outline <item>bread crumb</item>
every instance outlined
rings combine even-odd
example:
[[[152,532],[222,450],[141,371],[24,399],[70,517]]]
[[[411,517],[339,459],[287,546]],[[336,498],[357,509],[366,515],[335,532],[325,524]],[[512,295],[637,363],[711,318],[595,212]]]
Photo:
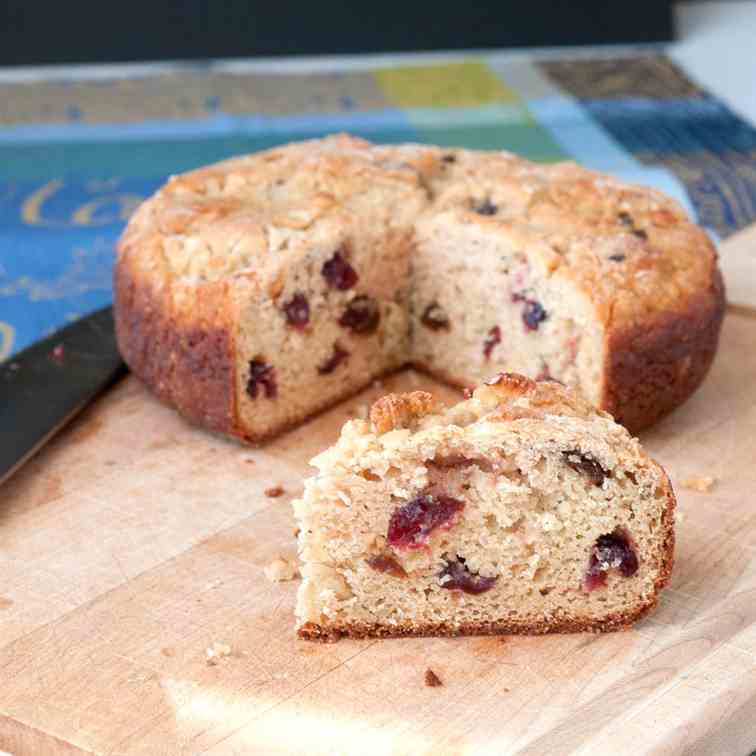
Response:
[[[252,458],[245,458],[243,461],[247,464],[253,465],[255,464],[255,460]]]
[[[425,685],[429,687],[438,687],[443,686],[443,682],[441,680],[432,669],[428,668],[425,673]]]
[[[231,647],[225,643],[213,642],[211,646],[206,649],[206,663],[210,666],[214,666],[218,664],[220,658],[230,656],[231,654]]]
[[[286,493],[284,487],[280,485],[276,485],[276,486],[268,488],[264,492],[267,497],[272,498],[278,498]]]
[[[707,476],[692,476],[682,481],[682,486],[687,489],[699,492],[708,493],[715,483],[715,478]]]
[[[277,557],[264,568],[265,577],[272,582],[281,582],[293,580],[298,574],[298,564],[293,560],[289,560],[283,557]]]
[[[352,503],[350,498],[347,494],[342,491],[337,491],[336,493],[341,502],[346,506],[349,507]]]
[[[164,656],[168,657],[172,657],[175,655],[175,651],[173,648],[169,647],[165,647],[161,648],[161,654]]]

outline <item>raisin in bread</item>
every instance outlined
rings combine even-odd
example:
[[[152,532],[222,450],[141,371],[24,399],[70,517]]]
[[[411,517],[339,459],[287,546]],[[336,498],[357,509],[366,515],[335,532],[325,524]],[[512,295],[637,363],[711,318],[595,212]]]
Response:
[[[572,391],[550,381],[536,382],[519,375],[505,374],[476,389],[471,398],[445,410],[435,410],[432,396],[423,392],[385,396],[372,406],[369,422],[354,419],[346,424],[337,443],[312,461],[320,472],[306,482],[303,498],[295,503],[303,579],[297,602],[298,633],[306,638],[457,634],[605,631],[624,628],[652,609],[669,576],[673,560],[675,499],[666,473],[623,428]]]
[[[114,278],[116,331],[123,356],[135,374],[188,417],[215,430],[252,441],[264,440],[363,387],[380,375],[410,362],[455,385],[472,386],[504,369],[557,380],[580,389],[586,398],[635,432],[685,400],[703,379],[715,352],[723,311],[723,286],[712,244],[675,202],[650,189],[627,185],[571,164],[537,165],[511,155],[411,145],[377,146],[344,135],[287,146],[221,163],[173,178],[137,210],[120,240]]]

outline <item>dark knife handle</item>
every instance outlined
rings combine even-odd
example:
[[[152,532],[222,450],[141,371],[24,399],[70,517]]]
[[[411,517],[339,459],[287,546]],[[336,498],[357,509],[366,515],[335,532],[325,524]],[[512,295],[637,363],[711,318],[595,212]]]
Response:
[[[107,306],[35,343],[20,353],[0,364],[0,484],[104,389],[125,374],[126,368],[119,354],[116,343],[112,308]]]

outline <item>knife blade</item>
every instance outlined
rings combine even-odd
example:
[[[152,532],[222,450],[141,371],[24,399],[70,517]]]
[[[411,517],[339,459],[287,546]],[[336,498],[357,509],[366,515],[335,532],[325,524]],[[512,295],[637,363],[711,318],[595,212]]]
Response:
[[[105,307],[50,335],[0,364],[0,485],[99,394],[128,372],[116,346],[112,307]]]

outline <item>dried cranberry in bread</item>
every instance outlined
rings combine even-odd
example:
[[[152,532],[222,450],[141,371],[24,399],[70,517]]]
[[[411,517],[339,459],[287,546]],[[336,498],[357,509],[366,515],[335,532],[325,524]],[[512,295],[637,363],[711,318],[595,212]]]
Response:
[[[381,374],[410,362],[453,384],[470,387],[503,369],[556,379],[574,387],[635,432],[685,400],[703,379],[715,352],[723,311],[723,286],[712,244],[676,203],[653,190],[625,184],[570,164],[537,165],[511,155],[411,145],[377,146],[344,135],[287,146],[230,160],[173,178],[135,213],[121,239],[114,277],[116,330],[122,354],[136,376],[189,418],[215,430],[254,442],[268,438],[361,388]]]
[[[373,405],[369,421],[353,420],[346,424],[337,443],[312,461],[320,472],[306,482],[303,498],[295,503],[303,577],[296,610],[299,636],[312,639],[379,636],[605,631],[625,628],[653,608],[673,566],[675,496],[664,471],[625,429],[570,390],[552,382],[535,382],[520,375],[504,374],[475,390],[471,398],[447,409],[434,410],[431,396],[422,392],[385,396]]]

